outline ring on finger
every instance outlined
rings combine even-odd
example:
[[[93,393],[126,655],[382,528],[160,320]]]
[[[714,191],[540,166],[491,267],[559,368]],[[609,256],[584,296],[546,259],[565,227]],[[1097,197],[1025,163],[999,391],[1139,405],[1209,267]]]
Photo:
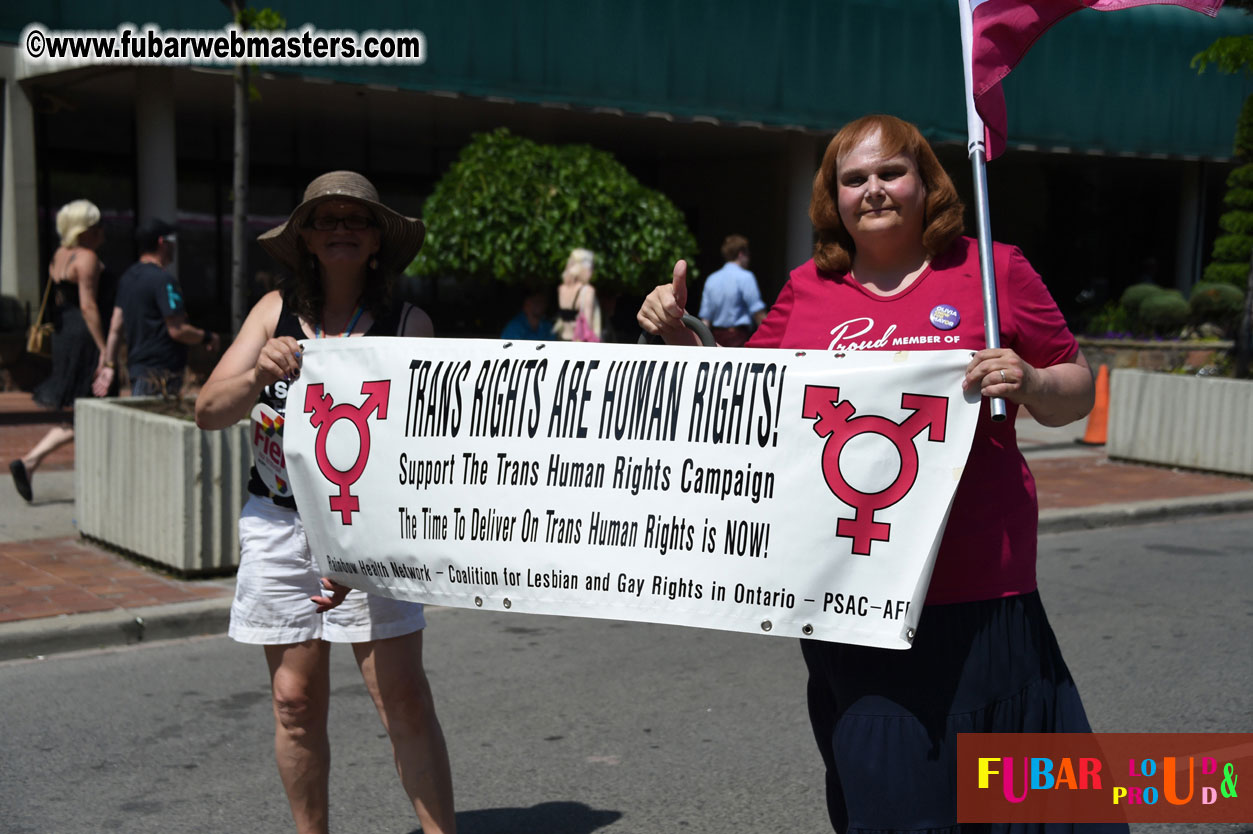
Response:
[[[1003,369],[999,371],[1002,378],[1002,383],[1007,383],[1008,381],[1005,371]]]

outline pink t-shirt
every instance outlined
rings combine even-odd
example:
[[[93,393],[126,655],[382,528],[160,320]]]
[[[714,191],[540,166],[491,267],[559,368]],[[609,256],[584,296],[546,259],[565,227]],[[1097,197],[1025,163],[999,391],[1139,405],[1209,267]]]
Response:
[[[778,299],[748,345],[756,347],[841,350],[890,350],[981,349],[985,347],[978,252],[975,240],[962,236],[906,289],[891,297],[875,296],[845,274],[821,272],[811,260],[794,270]],[[984,398],[969,458],[957,490],[925,602],[939,604],[998,598],[1035,590],[1038,509],[1034,479],[1016,444],[1015,421],[1018,406],[1007,401],[1007,421],[994,423]],[[1046,367],[1069,360],[1079,347],[1044,284],[1018,248],[995,243],[994,248],[1002,347],[1011,348],[1033,367]]]

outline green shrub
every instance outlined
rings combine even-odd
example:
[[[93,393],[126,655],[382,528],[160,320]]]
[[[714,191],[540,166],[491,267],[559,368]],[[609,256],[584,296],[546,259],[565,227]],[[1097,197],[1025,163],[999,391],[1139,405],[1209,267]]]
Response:
[[[1194,324],[1212,323],[1230,331],[1238,321],[1243,308],[1244,296],[1240,290],[1228,283],[1199,283],[1193,288],[1189,302],[1190,321]]]
[[[675,261],[681,257],[689,261],[689,281],[696,275],[690,265],[698,247],[681,211],[662,193],[643,186],[609,153],[584,145],[546,145],[501,130],[475,135],[434,188],[424,207],[427,229],[426,244],[407,271],[409,275],[469,278],[534,287],[555,286],[572,248],[583,247],[595,252],[595,283],[609,292],[645,293],[669,277]]]
[[[1152,283],[1138,283],[1130,286],[1122,293],[1119,303],[1125,312],[1127,326],[1127,330],[1139,334],[1153,332],[1153,326],[1144,319],[1142,315],[1143,306],[1149,300],[1167,292],[1164,288]]]
[[[1213,249],[1213,256],[1216,261],[1229,262],[1242,262],[1247,264],[1253,249],[1253,237],[1247,235],[1227,234],[1218,237],[1215,241]]]
[[[1133,320],[1137,318],[1142,304],[1149,298],[1166,291],[1161,287],[1151,283],[1138,283],[1130,286],[1122,293],[1119,302]]]
[[[1253,209],[1253,188],[1238,187],[1229,189],[1223,200],[1224,204],[1230,207],[1240,209]]]
[[[1084,329],[1086,334],[1096,337],[1117,334],[1126,334],[1132,330],[1130,318],[1126,310],[1119,302],[1109,301],[1090,316]]]
[[[1247,286],[1247,279],[1250,267],[1248,263],[1227,263],[1213,262],[1206,267],[1203,272],[1202,280],[1207,283],[1229,284],[1239,289]]]
[[[1225,183],[1228,188],[1240,188],[1253,189],[1253,165],[1243,165],[1233,169],[1228,176]]]
[[[1245,211],[1233,210],[1226,213],[1219,218],[1218,226],[1226,233],[1236,235],[1253,235],[1253,211]]]
[[[1158,335],[1167,335],[1175,333],[1187,323],[1189,312],[1189,305],[1178,290],[1165,290],[1148,298],[1140,305],[1139,320],[1154,333]]]

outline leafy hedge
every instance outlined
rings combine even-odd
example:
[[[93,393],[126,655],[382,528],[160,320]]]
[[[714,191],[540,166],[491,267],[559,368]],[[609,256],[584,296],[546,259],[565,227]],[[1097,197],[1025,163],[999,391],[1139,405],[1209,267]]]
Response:
[[[1178,290],[1164,290],[1145,299],[1139,309],[1139,319],[1154,335],[1175,335],[1187,322],[1189,315],[1189,304]]]
[[[1229,284],[1201,282],[1193,287],[1189,301],[1189,312],[1191,321],[1197,324],[1212,323],[1232,332],[1237,325],[1244,304],[1244,294],[1237,288]]]
[[[698,248],[681,212],[665,195],[641,185],[611,154],[585,145],[546,146],[501,130],[475,136],[436,186],[423,211],[428,233],[424,247],[407,271],[410,275],[490,278],[505,283],[540,288],[556,285],[570,251],[578,246],[592,250],[596,256],[595,282],[610,292],[646,292],[669,277],[675,260],[681,257],[691,262]]]

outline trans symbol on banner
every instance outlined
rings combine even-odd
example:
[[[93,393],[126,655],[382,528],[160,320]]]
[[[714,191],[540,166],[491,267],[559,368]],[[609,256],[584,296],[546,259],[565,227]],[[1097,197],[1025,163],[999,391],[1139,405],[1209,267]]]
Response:
[[[368,419],[371,413],[376,412],[378,421],[386,419],[390,384],[388,380],[363,382],[361,392],[367,396],[361,407],[344,403],[337,406],[330,394],[324,394],[323,383],[312,384],[307,388],[304,409],[305,414],[311,413],[310,424],[318,430],[315,441],[315,456],[320,471],[327,480],[339,487],[339,494],[330,496],[329,503],[331,511],[340,512],[343,525],[352,525],[352,513],[359,511],[359,500],[349,489],[361,476],[368,461],[370,450],[370,434]],[[331,462],[326,449],[331,426],[340,419],[349,419],[356,429],[360,440],[355,461],[348,470],[339,470]]]
[[[852,553],[869,556],[873,541],[889,541],[891,525],[873,520],[875,512],[897,504],[912,488],[918,476],[918,453],[913,439],[927,429],[927,440],[934,442],[945,441],[947,397],[902,393],[901,407],[914,412],[899,424],[879,415],[855,416],[857,410],[849,400],[840,401],[840,388],[812,385],[805,388],[802,416],[814,420],[814,431],[820,437],[828,437],[823,449],[822,464],[825,481],[835,496],[855,510],[853,518],[840,518],[836,536],[853,539]],[[892,443],[900,457],[900,468],[893,482],[878,492],[862,492],[848,483],[840,468],[841,453],[850,439],[868,432],[882,436]]]

